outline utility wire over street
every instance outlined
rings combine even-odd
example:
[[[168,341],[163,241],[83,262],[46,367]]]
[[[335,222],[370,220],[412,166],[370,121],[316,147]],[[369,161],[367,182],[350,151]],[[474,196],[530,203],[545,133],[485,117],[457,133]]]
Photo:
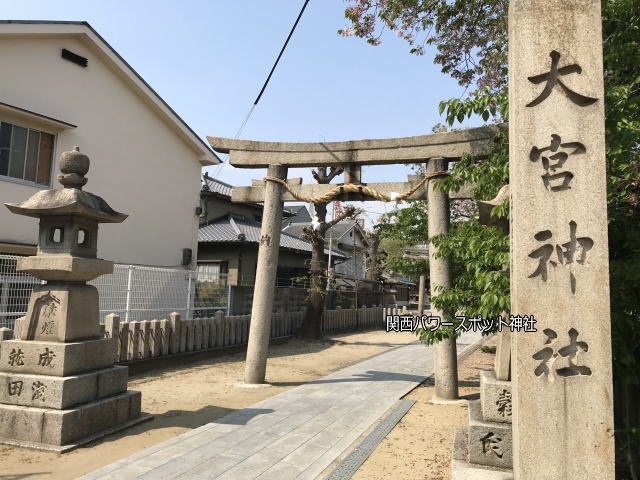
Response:
[[[236,139],[239,137],[250,118],[255,108],[256,107],[265,91],[278,64],[283,55],[286,48],[310,0],[305,0],[305,1],[288,35],[271,69],[260,91],[247,114],[236,133],[234,137]],[[213,178],[218,178],[222,172],[227,162],[221,162],[213,176]]]

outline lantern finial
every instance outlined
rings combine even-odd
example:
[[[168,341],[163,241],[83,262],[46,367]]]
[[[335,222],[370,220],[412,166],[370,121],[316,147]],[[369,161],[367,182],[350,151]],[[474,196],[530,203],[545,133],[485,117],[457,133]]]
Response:
[[[80,153],[78,146],[75,146],[73,150],[62,153],[59,166],[62,173],[58,175],[58,181],[66,188],[75,188],[81,190],[88,180],[85,176],[89,169],[90,161],[88,156]]]

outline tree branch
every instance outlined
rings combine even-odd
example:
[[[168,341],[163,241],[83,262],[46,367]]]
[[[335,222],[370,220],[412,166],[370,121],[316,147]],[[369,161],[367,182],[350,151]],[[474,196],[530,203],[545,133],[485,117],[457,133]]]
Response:
[[[326,223],[328,229],[335,225],[341,221],[347,218],[354,218],[361,213],[361,210],[356,208],[352,205],[348,205],[345,209],[338,217],[331,221]]]
[[[343,173],[345,168],[341,167],[331,167],[329,175],[325,178],[327,178],[327,183],[329,183],[337,176]]]
[[[312,170],[312,174],[314,178],[318,184],[324,184],[329,183],[329,182],[326,171],[326,167],[318,167],[314,170]]]

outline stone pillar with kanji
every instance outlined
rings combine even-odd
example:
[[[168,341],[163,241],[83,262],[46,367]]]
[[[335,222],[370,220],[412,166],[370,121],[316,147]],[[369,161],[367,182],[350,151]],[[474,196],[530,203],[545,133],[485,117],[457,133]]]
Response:
[[[572,480],[586,478],[605,480],[614,478],[614,446],[605,156],[603,67],[600,0],[512,0],[509,9],[509,123],[511,214],[511,315],[534,315],[537,332],[512,332],[512,381],[513,397],[514,475],[517,480]]]
[[[5,204],[13,213],[39,218],[38,255],[18,259],[17,270],[29,273],[46,282],[34,289],[29,300],[27,315],[16,321],[15,339],[3,341],[0,351],[0,443],[64,452],[106,434],[150,418],[140,414],[141,392],[127,390],[128,368],[114,365],[115,339],[102,338],[99,317],[99,295],[97,289],[86,283],[102,275],[113,273],[113,262],[97,258],[98,223],[120,223],[128,216],[115,211],[99,196],[83,191],[90,162],[77,148],[73,151],[62,153],[58,179],[65,188],[56,190],[42,190],[20,204]]]

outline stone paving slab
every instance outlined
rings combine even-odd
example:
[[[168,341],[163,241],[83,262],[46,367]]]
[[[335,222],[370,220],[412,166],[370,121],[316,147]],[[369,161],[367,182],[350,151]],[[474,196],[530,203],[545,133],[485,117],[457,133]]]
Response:
[[[362,434],[366,431],[403,396],[433,373],[433,349],[416,342],[381,353],[316,380],[299,386],[145,450],[81,477],[77,480],[195,480],[206,479],[229,480],[258,480],[315,479]],[[479,339],[479,334],[467,333],[460,338],[458,344],[459,351]]]

